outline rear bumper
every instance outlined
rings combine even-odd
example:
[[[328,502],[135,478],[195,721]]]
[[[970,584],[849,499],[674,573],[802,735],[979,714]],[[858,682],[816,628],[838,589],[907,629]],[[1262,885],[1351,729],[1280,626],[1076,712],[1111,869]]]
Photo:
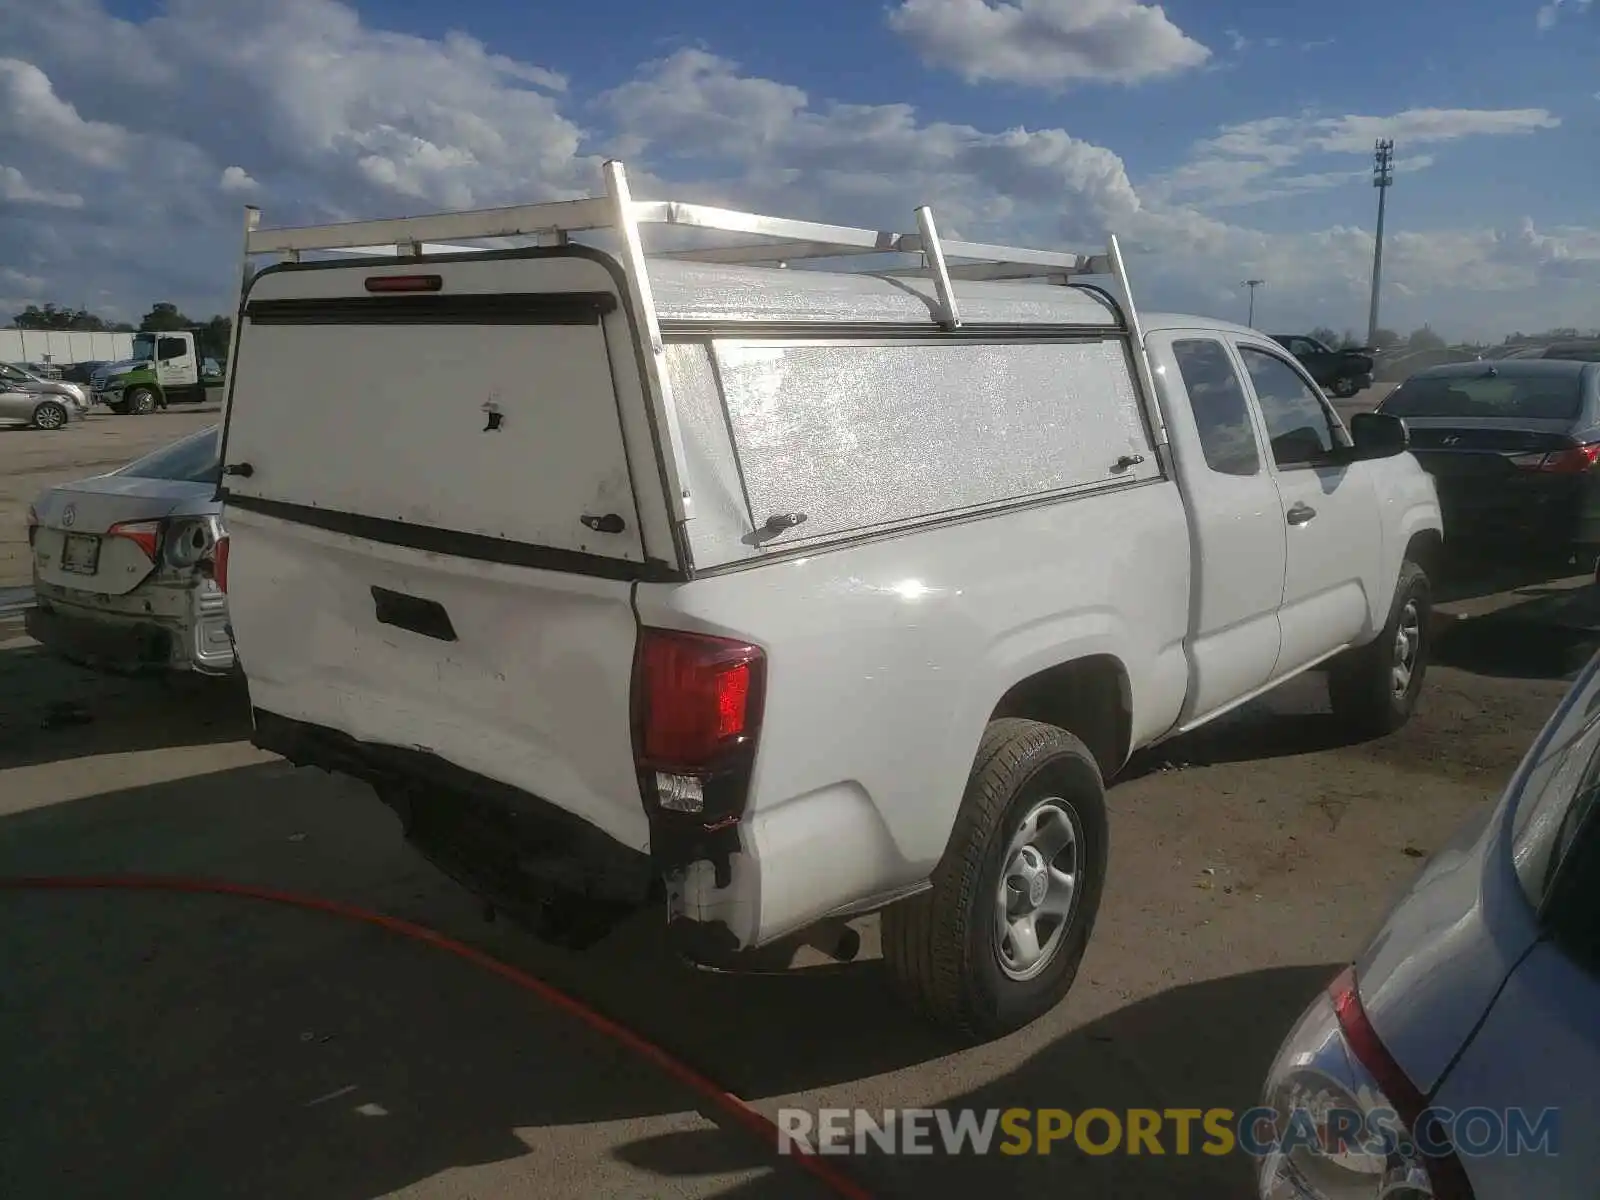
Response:
[[[582,913],[586,941],[596,940],[658,895],[656,875],[648,855],[629,849],[594,827],[547,802],[418,749],[359,741],[348,734],[253,708],[253,744],[293,763],[348,775],[368,783],[399,817],[406,837],[425,858],[470,891],[527,924],[546,925],[553,910]]]
[[[643,909],[654,904],[665,914],[667,940],[675,952],[698,965],[735,971],[783,967],[797,946],[832,933],[841,915],[815,910],[758,947],[751,937],[760,910],[763,873],[750,854],[735,850],[722,886],[710,861],[673,862],[675,837],[658,821],[652,828],[654,854],[634,850],[550,802],[415,748],[360,741],[344,732],[253,708],[253,744],[292,763],[347,775],[368,783],[400,820],[406,840],[433,865],[471,893],[539,934],[577,949],[585,948]],[[808,856],[791,864],[801,875],[789,889],[815,903],[815,861]],[[829,830],[849,842],[850,829],[830,825]],[[734,845],[739,843],[738,829],[729,829]]]
[[[66,657],[115,671],[192,671],[209,675],[227,675],[235,669],[235,658],[227,625],[226,596],[212,588],[163,588],[163,594],[145,607],[156,607],[157,613],[130,613],[111,608],[93,608],[73,603],[60,589],[36,585],[37,603],[24,615],[27,633],[47,649]],[[164,615],[159,609],[179,610],[183,615]],[[129,595],[139,597],[142,588]]]
[[[1435,480],[1446,531],[1453,544],[1463,549],[1482,548],[1525,549],[1536,552],[1600,546],[1600,481],[1583,476],[1560,478],[1517,478],[1505,481],[1435,476]]]
[[[26,611],[24,621],[26,632],[47,649],[67,657],[121,670],[164,670],[172,660],[173,632],[162,625],[134,620],[112,620],[75,614],[39,604]]]

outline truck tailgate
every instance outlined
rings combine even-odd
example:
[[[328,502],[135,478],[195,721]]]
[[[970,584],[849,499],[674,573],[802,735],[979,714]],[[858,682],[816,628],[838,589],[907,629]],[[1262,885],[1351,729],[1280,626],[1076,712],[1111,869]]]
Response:
[[[568,811],[635,850],[649,843],[632,753],[629,694],[637,625],[630,605],[633,583],[674,569],[641,526],[638,487],[653,485],[657,511],[664,504],[639,383],[634,335],[612,273],[601,256],[575,252],[306,265],[263,272],[249,289],[222,444],[230,539],[227,587],[237,647],[256,709],[382,746],[416,749]]]
[[[633,761],[629,713],[629,692],[636,630],[628,583],[576,574],[511,567],[391,547],[242,510],[230,516],[229,604],[239,651],[255,708],[378,744],[418,749],[554,804],[637,851],[648,847],[649,835]]]

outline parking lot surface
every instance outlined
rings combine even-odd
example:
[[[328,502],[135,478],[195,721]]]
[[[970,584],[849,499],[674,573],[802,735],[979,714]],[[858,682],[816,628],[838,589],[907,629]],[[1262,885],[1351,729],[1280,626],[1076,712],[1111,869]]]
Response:
[[[1140,756],[1111,790],[1112,871],[1099,923],[1072,997],[1037,1025],[992,1045],[958,1050],[915,1023],[887,995],[870,920],[860,961],[758,978],[691,972],[662,949],[656,914],[644,914],[584,955],[547,948],[503,922],[487,924],[474,903],[404,846],[393,818],[362,785],[285,764],[250,747],[247,696],[239,684],[162,684],[101,677],[46,658],[11,617],[0,616],[0,877],[121,872],[197,875],[347,900],[444,930],[552,982],[655,1040],[769,1114],[782,1107],[1249,1108],[1281,1037],[1310,997],[1347,961],[1432,850],[1499,792],[1590,643],[1505,614],[1549,595],[1540,581],[1514,580],[1500,609],[1462,618],[1443,636],[1418,717],[1397,736],[1351,745],[1330,724],[1320,679],[1306,677],[1210,728]],[[58,1200],[97,1196],[362,1198],[822,1195],[813,1183],[703,1112],[697,1097],[577,1022],[476,968],[374,928],[246,900],[160,894],[0,892],[0,1063],[0,1195]],[[1047,1156],[833,1160],[879,1195],[966,1196],[971,1193],[1202,1198],[1249,1195],[1253,1168],[1244,1157],[1087,1155],[1065,1142]],[[27,579],[13,547],[29,489],[115,466],[216,416],[179,410],[142,419],[96,417],[64,435],[0,432],[5,584]],[[1481,602],[1486,586],[1448,583],[1447,600]]]

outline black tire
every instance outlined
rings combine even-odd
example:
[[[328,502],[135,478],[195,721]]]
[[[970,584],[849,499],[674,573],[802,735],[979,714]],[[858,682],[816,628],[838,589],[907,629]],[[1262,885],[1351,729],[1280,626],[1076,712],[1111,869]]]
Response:
[[[70,419],[70,414],[63,404],[53,401],[45,401],[35,407],[32,424],[36,428],[42,430],[58,430],[65,427]]]
[[[147,388],[139,387],[125,393],[125,406],[127,411],[134,415],[147,415],[155,410],[157,403],[156,393]]]
[[[1061,728],[1009,717],[992,722],[985,731],[945,854],[933,875],[931,889],[887,908],[882,915],[883,953],[892,982],[913,1008],[926,1018],[967,1038],[992,1039],[1027,1025],[1055,1007],[1071,989],[1097,915],[1106,873],[1108,834],[1103,781],[1095,758],[1079,739]],[[1059,802],[1075,837],[1076,884],[1065,916],[1041,931],[1052,949],[1036,975],[1017,979],[1001,965],[1007,939],[1000,935],[998,899],[1013,842],[1029,813],[1047,799]],[[1058,939],[1050,936],[1057,923],[1062,931]]]
[[[1428,666],[1430,647],[1431,584],[1425,572],[1415,562],[1403,561],[1389,616],[1382,631],[1373,641],[1346,653],[1332,664],[1328,673],[1329,699],[1335,718],[1354,734],[1365,737],[1380,737],[1396,731],[1408,722],[1416,708]],[[1399,643],[1402,628],[1414,641],[1404,688],[1396,675],[1401,649]]]
[[[1353,397],[1360,390],[1353,379],[1347,378],[1341,378],[1335,382],[1332,392],[1335,397],[1343,399]]]

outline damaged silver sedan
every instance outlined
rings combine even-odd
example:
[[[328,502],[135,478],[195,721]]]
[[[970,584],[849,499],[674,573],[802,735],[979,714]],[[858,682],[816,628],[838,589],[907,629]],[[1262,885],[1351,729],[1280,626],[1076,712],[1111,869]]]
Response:
[[[35,604],[26,614],[26,631],[49,651],[87,666],[114,671],[173,670],[219,675],[235,669],[225,593],[227,537],[215,488],[220,475],[219,428],[213,425],[109,473],[51,488],[39,496],[28,511],[28,537],[32,548]]]

